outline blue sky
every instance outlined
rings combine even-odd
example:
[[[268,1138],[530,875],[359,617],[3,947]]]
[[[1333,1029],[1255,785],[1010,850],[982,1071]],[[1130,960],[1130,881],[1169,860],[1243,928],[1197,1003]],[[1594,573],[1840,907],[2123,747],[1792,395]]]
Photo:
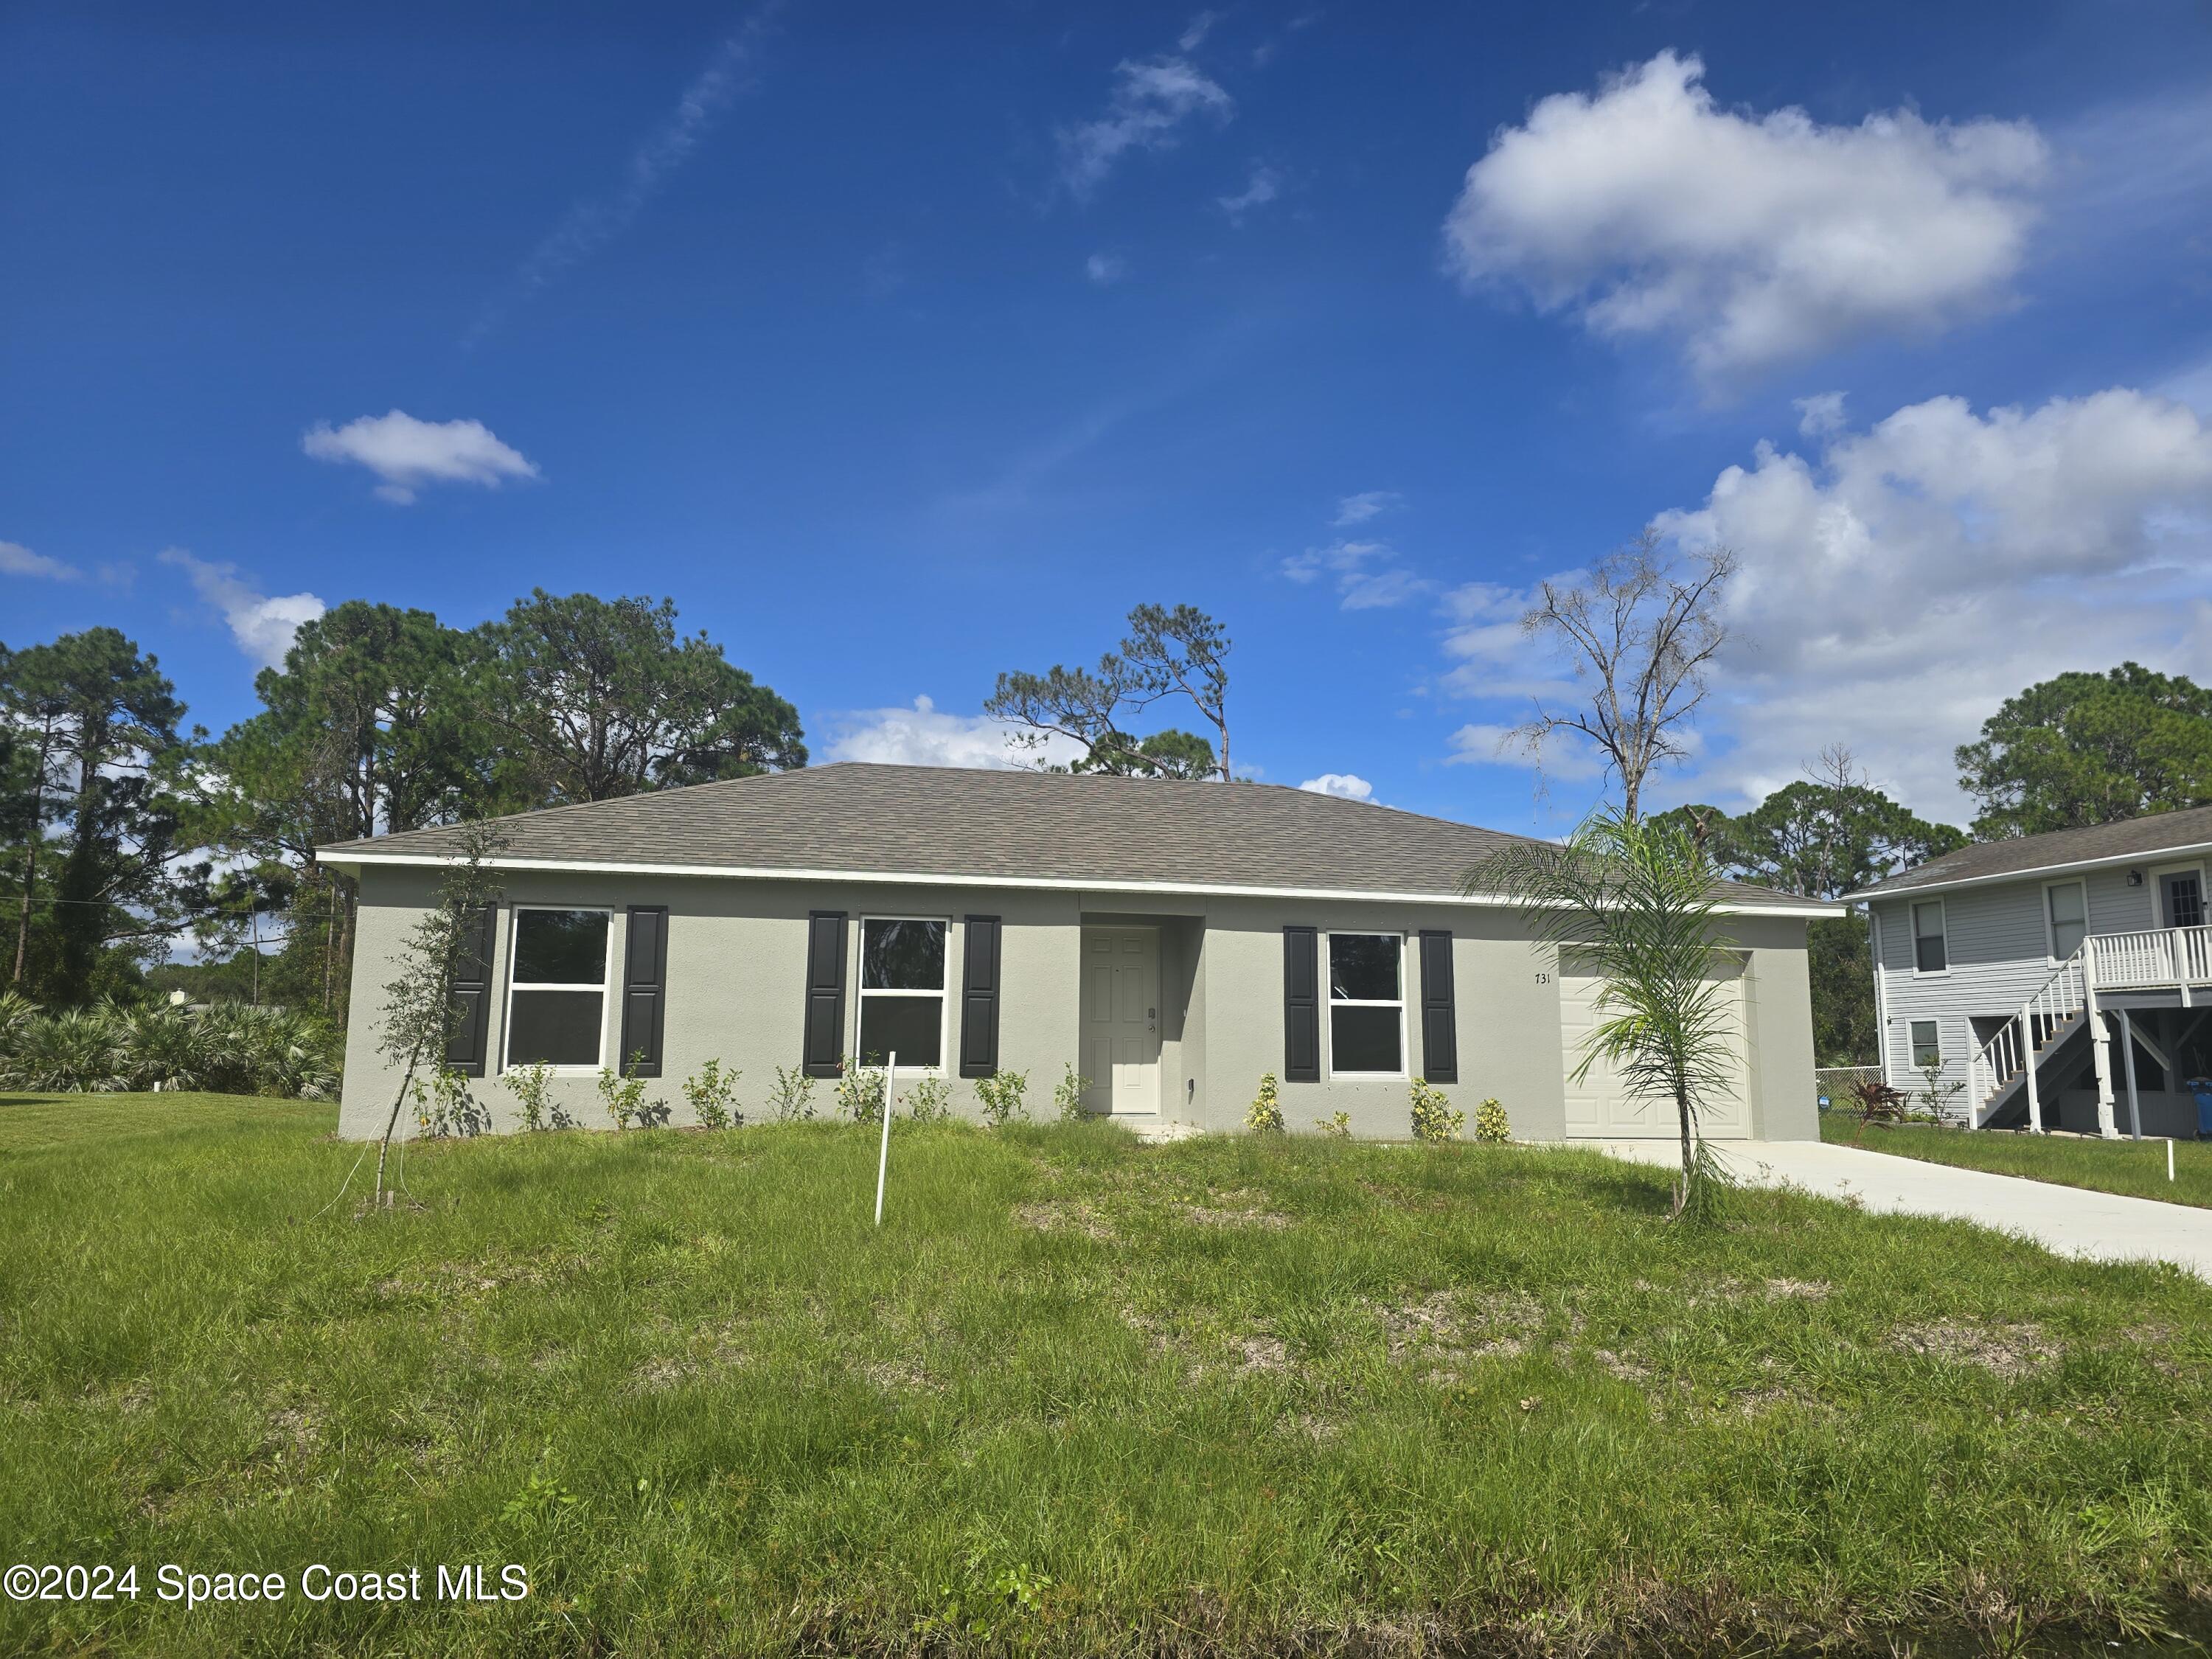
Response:
[[[155,651],[210,726],[252,711],[252,673],[317,605],[366,596],[475,623],[530,586],[659,594],[802,708],[816,756],[989,761],[1003,744],[976,714],[997,670],[1095,657],[1136,601],[1200,604],[1233,630],[1237,759],[1271,782],[1353,777],[1382,802],[1513,828],[1553,827],[1595,798],[1586,760],[1555,754],[1546,794],[1495,743],[1535,696],[1573,695],[1510,625],[1534,581],[1573,570],[1646,525],[1743,560],[1700,751],[1660,793],[1741,802],[1838,740],[1923,811],[1960,813],[1948,755],[2001,696],[2051,672],[2120,660],[2212,672],[2212,23],[2185,0],[1991,6],[1041,6],[79,5],[17,2],[0,15],[0,641],[113,623]]]

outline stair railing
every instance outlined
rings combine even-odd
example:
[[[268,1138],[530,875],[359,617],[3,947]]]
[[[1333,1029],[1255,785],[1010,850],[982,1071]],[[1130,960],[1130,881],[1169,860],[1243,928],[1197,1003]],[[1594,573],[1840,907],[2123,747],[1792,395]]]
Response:
[[[2041,1048],[2060,1027],[2087,1011],[2091,988],[2087,938],[2002,1027],[1968,1057],[1968,1098],[1972,1103],[1972,1127],[1982,1127],[1984,1110],[2016,1075],[2026,1071],[2032,1122],[2040,1128],[2035,1073]]]

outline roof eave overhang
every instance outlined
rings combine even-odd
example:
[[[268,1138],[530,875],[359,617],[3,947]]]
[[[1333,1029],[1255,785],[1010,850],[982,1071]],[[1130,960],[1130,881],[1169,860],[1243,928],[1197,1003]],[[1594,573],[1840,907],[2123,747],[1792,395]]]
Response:
[[[1467,905],[1475,907],[1513,906],[1519,902],[1504,895],[1262,886],[1247,884],[1100,880],[1093,878],[764,866],[761,867],[498,856],[483,860],[487,867],[516,871],[586,874],[640,875],[770,881],[822,881],[970,888],[1036,890],[1194,897],[1270,897],[1319,901]],[[462,861],[455,855],[413,853],[381,853],[335,847],[317,852],[319,863],[357,876],[363,867],[446,867]],[[1836,918],[1848,914],[1844,905],[1808,902],[1786,904],[1722,904],[1723,914],[1808,919]]]
[[[1896,898],[2108,868],[2153,865],[2212,853],[2211,841],[2087,859],[2067,860],[2022,869],[1905,885],[1881,884],[1844,895],[1841,902],[1850,904],[1886,898]]]

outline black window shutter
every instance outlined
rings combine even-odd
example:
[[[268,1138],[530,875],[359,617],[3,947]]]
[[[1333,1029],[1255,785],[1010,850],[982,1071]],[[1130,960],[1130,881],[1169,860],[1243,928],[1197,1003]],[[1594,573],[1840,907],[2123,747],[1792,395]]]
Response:
[[[489,1009],[491,993],[495,906],[480,907],[471,921],[450,983],[451,997],[458,1017],[447,1042],[445,1059],[447,1067],[465,1076],[480,1077],[485,1074]]]
[[[810,912],[802,1070],[815,1078],[834,1078],[839,1075],[842,1046],[846,945],[845,912]]]
[[[1318,956],[1316,928],[1311,927],[1286,927],[1284,930],[1285,957],[1285,1051],[1284,1079],[1291,1083],[1320,1080]]]
[[[998,916],[965,916],[959,1075],[964,1078],[987,1078],[998,1070],[1001,921]]]
[[[1431,1083],[1458,1083],[1458,1077],[1452,948],[1454,939],[1449,932],[1423,930],[1419,934],[1420,957],[1423,1075]]]
[[[622,1041],[616,1069],[628,1074],[635,1059],[635,1075],[658,1078],[662,1071],[665,987],[667,909],[665,906],[629,906],[624,968]]]

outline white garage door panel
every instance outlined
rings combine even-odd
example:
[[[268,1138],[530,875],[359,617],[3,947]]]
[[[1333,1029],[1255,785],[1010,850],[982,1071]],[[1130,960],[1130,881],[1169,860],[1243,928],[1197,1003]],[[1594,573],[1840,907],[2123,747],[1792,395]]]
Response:
[[[1613,1067],[1601,1057],[1578,1081],[1574,1073],[1586,1051],[1584,1042],[1602,1018],[1596,1006],[1600,981],[1594,975],[1572,971],[1571,961],[1559,979],[1566,1134],[1571,1138],[1615,1139],[1673,1138],[1680,1133],[1674,1103],[1631,1097]],[[1715,972],[1729,984],[1723,998],[1729,1036],[1725,1068],[1731,1087],[1724,1096],[1707,1100],[1700,1116],[1702,1131],[1712,1139],[1741,1139],[1749,1135],[1747,1040],[1741,965],[1730,963]]]

